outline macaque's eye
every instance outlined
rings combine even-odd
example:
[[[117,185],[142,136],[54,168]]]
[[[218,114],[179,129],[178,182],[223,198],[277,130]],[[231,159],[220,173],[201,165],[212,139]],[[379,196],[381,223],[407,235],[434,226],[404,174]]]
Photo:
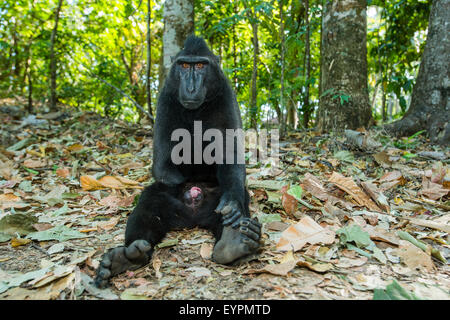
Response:
[[[182,68],[187,69],[191,66],[187,63],[183,63],[182,66]]]
[[[198,69],[203,69],[204,68],[204,64],[202,63],[197,63],[196,65],[195,63],[195,68]]]

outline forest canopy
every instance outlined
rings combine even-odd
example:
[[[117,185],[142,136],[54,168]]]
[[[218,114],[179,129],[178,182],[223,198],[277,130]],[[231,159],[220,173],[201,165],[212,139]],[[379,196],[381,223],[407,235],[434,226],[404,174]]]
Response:
[[[137,0],[121,1],[50,0],[44,1],[15,1],[5,0],[0,6],[0,98],[20,98],[29,104],[29,112],[49,110],[51,99],[52,58],[55,62],[55,95],[58,103],[67,107],[94,111],[109,117],[116,117],[135,122],[144,117],[144,109],[154,111],[160,86],[164,23],[164,6],[162,2]],[[321,31],[324,1],[274,1],[242,0],[238,1],[183,1],[194,5],[194,30],[197,35],[204,37],[215,54],[221,57],[221,65],[235,90],[246,128],[269,124],[280,124],[292,129],[314,127],[317,123],[317,111],[320,99],[321,55]],[[394,1],[373,1],[367,1],[367,81],[371,112],[376,121],[387,122],[401,117],[408,108],[426,38],[431,1],[412,0]],[[340,101],[345,102],[349,94],[338,93]],[[151,100],[146,101],[148,83]],[[55,28],[56,14],[59,19]]]

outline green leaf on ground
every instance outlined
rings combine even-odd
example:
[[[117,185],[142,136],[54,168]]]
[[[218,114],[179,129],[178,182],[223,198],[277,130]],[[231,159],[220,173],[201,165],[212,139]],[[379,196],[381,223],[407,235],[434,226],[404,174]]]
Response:
[[[352,224],[354,225],[347,226],[340,229],[336,231],[336,235],[337,233],[339,235],[341,244],[346,244],[349,242],[354,242],[358,248],[364,248],[368,246],[372,243],[369,233],[363,230],[358,225]]]
[[[386,289],[374,289],[373,300],[421,300],[421,298],[416,296],[415,294],[405,289],[395,280],[393,280],[392,283],[386,286]]]
[[[85,238],[89,236],[78,231],[68,227],[64,225],[60,225],[43,231],[35,232],[28,234],[27,238],[40,241],[57,240],[61,242],[66,241],[72,239]]]

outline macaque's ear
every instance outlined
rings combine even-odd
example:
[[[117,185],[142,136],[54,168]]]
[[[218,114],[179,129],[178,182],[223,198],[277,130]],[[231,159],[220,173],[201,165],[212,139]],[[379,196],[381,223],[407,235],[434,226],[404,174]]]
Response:
[[[172,64],[174,62],[175,58],[175,56],[170,56],[171,62]]]

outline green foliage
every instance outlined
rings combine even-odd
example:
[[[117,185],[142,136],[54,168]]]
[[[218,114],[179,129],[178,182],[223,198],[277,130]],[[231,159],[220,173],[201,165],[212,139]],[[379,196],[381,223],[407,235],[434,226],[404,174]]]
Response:
[[[194,1],[196,33],[204,37],[215,53],[221,57],[221,64],[237,94],[245,124],[249,124],[252,117],[256,117],[259,125],[266,125],[277,117],[279,123],[286,121],[288,108],[293,108],[302,124],[304,116],[313,124],[315,120],[314,112],[319,102],[320,56],[322,1],[310,0],[306,19],[306,1],[282,0],[283,21],[280,16],[280,1],[246,0]],[[139,112],[131,101],[112,87],[118,88],[142,106],[146,106],[146,65],[147,7],[145,1],[135,0],[90,1],[80,0],[76,2],[63,2],[56,41],[57,69],[57,95],[60,103],[83,110],[92,110],[108,116],[134,121],[139,120]],[[376,9],[377,15],[369,18],[368,45],[369,87],[372,95],[377,82],[389,100],[395,100],[402,112],[406,111],[423,48],[431,1],[405,0],[399,2],[372,0],[367,5]],[[49,93],[49,49],[57,0],[43,1],[20,1],[4,0],[0,6],[0,97],[27,97],[32,84],[32,98],[36,109],[45,108]],[[151,33],[151,69],[150,78],[152,106],[156,106],[159,84],[159,67],[161,55],[163,22],[163,3],[152,0]],[[257,108],[250,109],[253,62],[253,44],[252,21],[258,24],[259,53],[257,59]],[[346,93],[336,91],[332,97],[344,104],[352,97]],[[309,26],[310,55],[306,58],[306,47]],[[310,73],[308,78],[306,63],[308,57],[310,62]],[[284,68],[284,93],[280,77]],[[377,97],[375,107],[379,111],[381,101]],[[280,30],[282,23],[284,27],[283,44]],[[281,58],[281,50],[284,50],[284,63]],[[280,101],[283,93],[283,106]]]
[[[369,25],[367,37],[368,41],[368,53],[369,83],[373,92],[376,85],[380,85],[381,95],[385,94],[388,98],[399,105],[402,115],[408,107],[408,98],[411,94],[424,46],[431,1],[404,0],[400,1],[383,1],[373,0],[370,4],[372,9],[377,11],[376,17],[369,18]],[[378,104],[381,108],[381,97]]]
[[[413,293],[405,289],[394,279],[391,284],[387,285],[385,289],[374,289],[373,300],[421,300],[421,298],[417,296]]]

